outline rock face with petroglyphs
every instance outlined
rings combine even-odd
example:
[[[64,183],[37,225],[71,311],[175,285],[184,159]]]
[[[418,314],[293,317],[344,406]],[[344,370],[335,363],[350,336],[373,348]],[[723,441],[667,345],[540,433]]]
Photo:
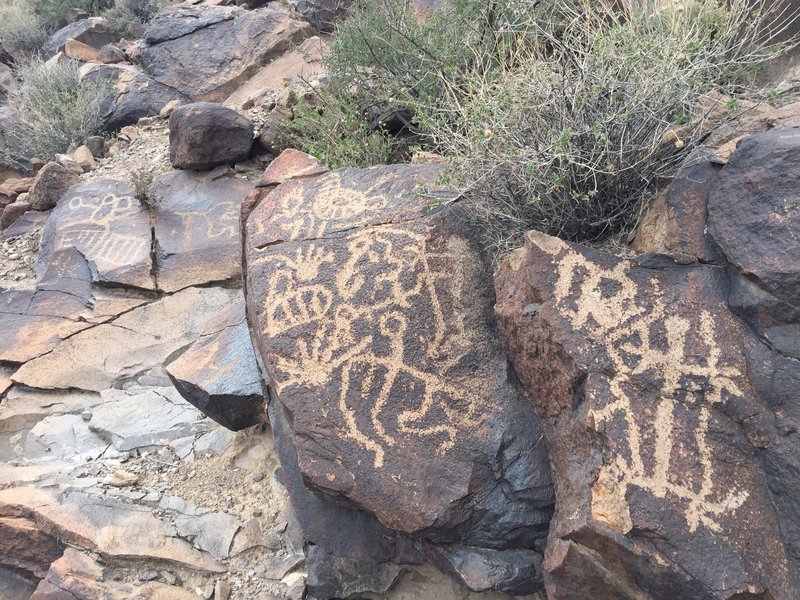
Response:
[[[485,261],[454,207],[439,208],[452,194],[434,186],[439,170],[429,166],[394,166],[358,170],[349,168],[308,179],[291,179],[265,194],[246,220],[245,281],[249,323],[257,351],[267,371],[275,395],[269,410],[295,507],[307,538],[336,555],[375,562],[413,560],[462,552],[458,560],[436,562],[468,584],[481,579],[481,588],[527,594],[539,584],[539,555],[553,501],[545,448],[535,415],[498,345],[492,310],[494,299]]]
[[[795,165],[800,153],[798,130],[781,130],[744,139],[724,169],[690,168],[672,185],[673,200],[697,204],[682,215],[694,214],[711,224],[679,228],[682,238],[670,240],[677,254],[645,254],[627,260],[531,231],[523,247],[503,262],[496,275],[497,310],[503,342],[540,416],[548,446],[557,499],[544,566],[546,587],[550,600],[669,598],[698,599],[748,598],[791,600],[800,591],[800,513],[792,499],[800,491],[797,386],[800,370],[787,334],[797,327],[797,312],[791,310],[798,268],[796,232],[800,221]],[[640,231],[639,242],[659,244],[663,241]],[[712,256],[717,265],[699,264],[692,255]],[[703,172],[702,179],[680,179]]]

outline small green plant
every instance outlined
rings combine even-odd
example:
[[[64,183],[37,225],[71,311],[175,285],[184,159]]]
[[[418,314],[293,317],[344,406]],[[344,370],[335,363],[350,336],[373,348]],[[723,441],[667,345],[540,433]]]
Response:
[[[135,170],[131,173],[131,181],[133,185],[135,198],[139,201],[142,207],[149,212],[155,210],[163,201],[163,197],[154,190],[153,181],[154,183],[154,175],[153,170],[141,167]]]
[[[27,0],[27,10],[36,13],[48,29],[53,30],[58,28],[63,17],[71,9],[76,8],[82,10],[91,15],[99,14],[103,10],[107,8],[112,4],[113,0]]]
[[[31,55],[38,51],[47,39],[50,32],[46,24],[40,15],[34,11],[21,0],[14,0],[0,3],[0,41],[6,48],[11,49],[23,55]]]
[[[115,30],[124,33],[130,24],[136,22],[145,24],[150,21],[155,15],[168,6],[176,2],[178,0],[116,0],[113,6],[104,12],[103,15],[109,22],[111,27]]]
[[[101,132],[103,127],[103,105],[109,92],[109,84],[105,82],[95,82],[81,81],[80,72],[81,63],[70,60],[47,66],[39,59],[33,59],[17,70],[21,82],[17,90],[9,96],[9,107],[12,111],[13,125],[8,134],[16,144],[38,158],[49,161],[55,154],[65,152],[71,144],[82,143],[88,138]]]
[[[358,94],[349,94],[334,84],[331,88],[317,91],[312,96],[301,98],[293,108],[293,118],[280,126],[278,135],[281,145],[295,148],[312,155],[332,169],[347,166],[364,167],[389,162],[393,151],[393,139],[382,131],[371,126],[365,118],[365,110],[360,106]]]

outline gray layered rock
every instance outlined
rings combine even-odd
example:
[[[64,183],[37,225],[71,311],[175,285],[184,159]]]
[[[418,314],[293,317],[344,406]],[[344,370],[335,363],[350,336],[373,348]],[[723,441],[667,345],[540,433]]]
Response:
[[[141,52],[141,63],[146,73],[159,82],[195,100],[222,101],[263,66],[311,33],[308,24],[293,20],[281,9],[269,7],[249,11],[239,7],[179,4],[163,11],[147,25]]]
[[[108,65],[92,65],[86,69],[82,76],[86,81],[105,82],[108,86],[108,92],[101,106],[104,126],[111,131],[129,125],[135,124],[140,118],[158,115],[163,106],[173,100],[188,102],[188,96],[154,80],[132,65]]]
[[[266,422],[266,413],[261,380],[244,313],[244,303],[241,299],[223,311],[196,342],[173,362],[166,366],[166,372],[183,397],[221,425],[235,431]]]

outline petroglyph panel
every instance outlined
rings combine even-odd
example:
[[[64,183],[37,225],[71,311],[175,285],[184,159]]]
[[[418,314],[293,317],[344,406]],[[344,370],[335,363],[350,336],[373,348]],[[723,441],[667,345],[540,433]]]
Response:
[[[150,217],[135,198],[132,188],[120,182],[108,180],[103,180],[73,187],[67,196],[62,199],[48,220],[43,240],[44,248],[39,262],[46,268],[53,253],[63,249],[76,248],[92,266],[98,280],[104,282],[122,284],[145,288],[153,288],[150,254],[151,242]]]
[[[389,222],[396,223],[425,217],[430,207],[440,204],[442,199],[452,198],[453,192],[433,185],[439,169],[432,166],[419,166],[413,172],[394,166],[359,170],[343,169],[319,176],[311,181],[298,180],[286,182],[258,207],[256,216],[247,221],[247,236],[250,244],[257,247],[280,240],[318,239],[338,232]]]
[[[484,260],[468,240],[468,229],[452,210],[434,211],[436,168],[406,166],[359,170],[345,169],[308,180],[290,181],[277,187],[254,209],[247,222],[246,285],[250,327],[277,401],[290,415],[298,461],[305,480],[328,493],[346,498],[374,515],[387,527],[411,534],[432,526],[446,539],[483,544],[477,530],[495,529],[506,544],[528,544],[545,534],[552,491],[545,451],[532,406],[509,376],[508,364],[495,335],[492,307],[494,299]],[[495,476],[509,479],[508,487],[497,488]],[[538,497],[539,504],[520,499]]]
[[[463,318],[469,311],[463,306],[465,275],[461,258],[469,254],[466,242],[453,237],[445,248],[430,250],[425,226],[386,227],[354,234],[339,244],[322,243],[289,244],[280,252],[267,253],[257,266],[267,279],[263,308],[263,334],[269,338],[291,340],[291,350],[273,356],[272,383],[279,395],[289,388],[323,387],[336,380],[340,385],[330,408],[338,412],[344,436],[370,452],[375,467],[383,467],[387,450],[400,444],[408,436],[429,438],[432,450],[441,456],[454,446],[460,429],[476,426],[491,412],[491,399],[483,397],[473,389],[443,376],[458,365],[478,344]]]
[[[241,254],[239,212],[242,202],[255,185],[245,180],[232,178],[217,180],[212,180],[202,173],[174,171],[161,177],[157,183],[156,192],[162,196],[163,200],[155,216],[155,234],[158,250],[158,280],[159,288],[169,292],[189,286],[239,277],[241,268]]]
[[[607,437],[614,459],[604,465],[599,481],[601,504],[624,506],[626,493],[633,486],[681,506],[690,533],[702,526],[719,533],[721,516],[734,514],[749,496],[746,487],[717,484],[714,463],[719,460],[709,434],[718,407],[724,403],[743,401],[748,384],[744,378],[746,366],[740,355],[724,352],[720,345],[722,324],[710,307],[693,312],[669,300],[656,273],[644,283],[630,276],[633,269],[643,270],[628,261],[618,261],[613,268],[596,263],[557,240],[537,238],[533,243],[552,257],[558,273],[553,294],[554,307],[573,329],[585,335],[589,344],[601,344],[609,362],[601,368],[607,384],[589,386],[590,422]],[[647,289],[647,302],[643,302],[642,283]],[[616,524],[624,530],[630,529],[622,521]],[[596,506],[596,513],[603,514],[603,506]]]

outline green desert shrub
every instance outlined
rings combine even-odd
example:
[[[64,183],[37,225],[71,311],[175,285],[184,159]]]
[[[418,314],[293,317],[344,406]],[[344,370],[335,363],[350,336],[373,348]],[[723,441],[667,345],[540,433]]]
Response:
[[[102,105],[109,91],[107,82],[81,82],[80,73],[81,63],[69,60],[53,65],[47,65],[38,59],[34,59],[19,68],[20,86],[9,98],[9,104],[13,117],[13,126],[9,134],[16,143],[44,161],[51,158],[56,154],[65,152],[71,144],[80,143],[103,130]]]
[[[571,240],[597,241],[630,227],[653,191],[671,177],[689,152],[696,148],[725,111],[711,110],[711,98],[727,93],[732,104],[758,95],[753,83],[755,71],[795,43],[774,44],[795,16],[778,12],[768,0],[618,0],[544,0],[449,0],[436,11],[422,11],[401,0],[363,0],[352,8],[350,19],[339,26],[329,62],[332,78],[343,89],[359,90],[367,104],[407,111],[419,136],[414,141],[449,157],[452,181],[462,189],[462,201],[501,247],[515,244],[520,232],[533,227]],[[304,127],[302,111],[294,123],[300,137],[317,134],[315,127]],[[352,138],[344,131],[343,143],[357,142]]]
[[[171,4],[175,3],[177,0],[116,0],[113,6],[103,13],[103,16],[108,19],[111,26],[116,30],[122,32],[126,31],[130,23],[138,22],[143,24],[148,22],[159,12]]]
[[[58,28],[63,17],[71,9],[76,8],[84,11],[90,15],[97,15],[112,4],[114,0],[25,0],[25,3],[30,11],[35,12],[41,19],[47,28],[54,30]]]
[[[729,93],[731,105],[753,94],[752,72],[784,51],[784,45],[770,43],[777,31],[763,28],[764,14],[745,0],[698,0],[684,4],[661,2],[659,7],[622,13],[601,3],[574,9],[562,8],[558,22],[532,23],[525,44],[517,47],[499,70],[477,69],[459,82],[449,82],[447,100],[426,115],[428,131],[441,150],[452,158],[451,169],[455,181],[466,190],[465,199],[476,217],[486,224],[501,248],[514,245],[521,231],[533,228],[570,240],[596,241],[631,227],[654,190],[672,176],[688,153],[699,145],[725,112],[713,98]]]
[[[32,54],[38,51],[47,39],[50,32],[41,16],[37,13],[23,0],[7,0],[0,4],[0,43],[9,48],[13,48],[24,54]]]
[[[293,119],[284,123],[279,130],[280,145],[295,148],[313,155],[331,168],[347,166],[363,167],[390,162],[394,149],[393,138],[370,124],[365,115],[367,111],[363,95],[353,90],[344,90],[335,83],[329,87],[314,91],[300,99],[293,107]]]

